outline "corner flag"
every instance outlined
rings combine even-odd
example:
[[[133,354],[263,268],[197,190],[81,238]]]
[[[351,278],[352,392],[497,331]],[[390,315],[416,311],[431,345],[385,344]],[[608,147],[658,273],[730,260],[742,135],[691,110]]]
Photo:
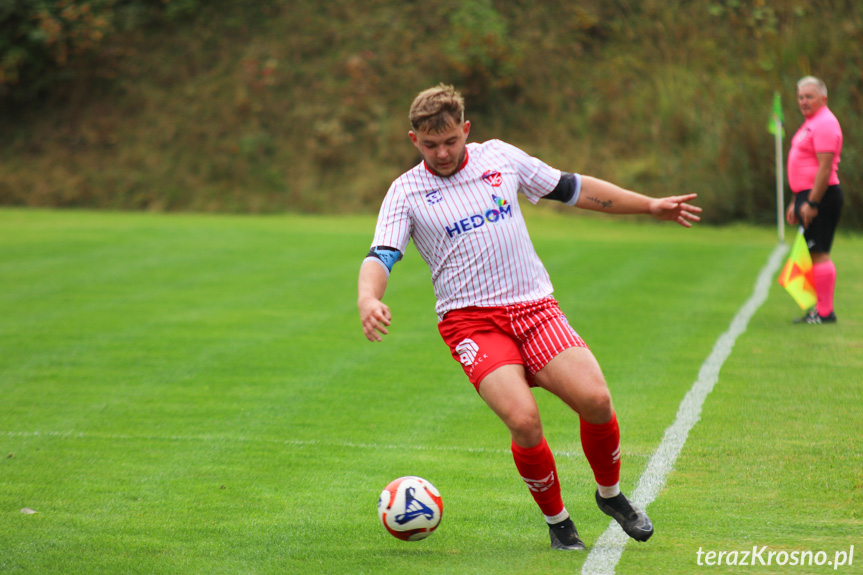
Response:
[[[784,117],[782,109],[780,93],[778,91],[774,93],[772,112],[767,125],[767,131],[772,134],[783,136],[784,132],[782,125],[784,122]]]
[[[800,229],[792,246],[790,255],[778,278],[778,283],[786,289],[802,309],[807,310],[817,303],[817,296],[815,291],[811,257],[805,240],[802,227]]]

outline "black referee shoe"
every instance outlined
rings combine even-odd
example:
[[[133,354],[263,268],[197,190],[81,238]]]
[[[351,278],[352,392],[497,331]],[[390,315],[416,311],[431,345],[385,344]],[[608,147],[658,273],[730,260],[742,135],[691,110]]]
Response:
[[[645,512],[632,505],[626,497],[621,493],[614,497],[606,499],[601,496],[597,490],[595,496],[599,509],[614,519],[630,537],[640,542],[647,541],[652,535],[654,531],[652,523]]]
[[[586,548],[579,536],[576,528],[570,517],[565,520],[549,526],[549,530],[552,549],[567,550],[585,550]]]
[[[822,324],[835,323],[838,321],[834,311],[832,311],[826,316],[820,316],[815,308],[813,308],[806,314],[803,317],[794,319],[794,323],[817,324]]]

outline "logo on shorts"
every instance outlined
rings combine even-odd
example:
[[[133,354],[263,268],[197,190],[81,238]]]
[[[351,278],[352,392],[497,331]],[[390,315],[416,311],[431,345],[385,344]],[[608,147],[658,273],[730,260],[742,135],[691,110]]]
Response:
[[[494,187],[500,187],[503,181],[501,173],[498,171],[488,170],[482,174],[481,178],[483,182],[490,185]]]
[[[464,365],[471,365],[475,360],[480,347],[470,338],[466,338],[456,346],[456,351],[459,355],[460,362]]]

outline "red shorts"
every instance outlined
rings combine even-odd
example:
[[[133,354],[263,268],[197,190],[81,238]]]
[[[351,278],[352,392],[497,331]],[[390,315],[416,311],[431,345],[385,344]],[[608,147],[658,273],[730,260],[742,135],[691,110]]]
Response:
[[[461,363],[468,378],[477,390],[481,381],[494,370],[504,365],[514,364],[523,365],[527,369],[529,382],[533,385],[532,376],[546,365],[558,354],[570,347],[588,347],[569,324],[567,319],[554,299],[550,297],[542,300],[502,307],[469,307],[448,312],[438,326],[445,343],[450,347],[453,358]]]

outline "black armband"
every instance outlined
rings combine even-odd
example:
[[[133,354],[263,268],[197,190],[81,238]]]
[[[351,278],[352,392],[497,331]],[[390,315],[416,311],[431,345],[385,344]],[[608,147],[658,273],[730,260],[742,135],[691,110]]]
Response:
[[[568,205],[573,206],[577,202],[581,189],[581,179],[579,175],[563,172],[561,172],[561,177],[555,189],[542,198],[545,199],[559,201]]]

